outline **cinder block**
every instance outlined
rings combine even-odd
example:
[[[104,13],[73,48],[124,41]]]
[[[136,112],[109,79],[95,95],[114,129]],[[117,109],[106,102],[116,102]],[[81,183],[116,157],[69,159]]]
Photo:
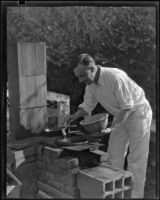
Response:
[[[110,165],[102,163],[100,166],[107,169],[107,175],[108,177],[112,177],[112,180],[114,180],[114,188],[117,189],[124,188],[122,187],[128,186],[132,186],[133,178],[133,174],[131,172],[123,170],[121,170],[117,168],[115,168]]]
[[[85,198],[95,198],[95,197],[99,198],[106,195],[106,192],[111,192],[115,193],[116,191],[116,198],[117,198],[124,195],[123,194],[124,185],[130,185],[131,187],[131,183],[132,177],[131,179],[131,174],[127,172],[127,173],[123,170],[118,170],[120,169],[113,168],[110,166],[96,166],[98,167],[89,168],[84,170],[80,170],[79,173],[77,177],[78,186],[80,190],[81,195]],[[93,192],[93,188],[95,188],[94,190]],[[86,186],[87,184],[87,188]]]
[[[104,193],[109,192],[113,192],[113,181],[112,181],[108,178],[104,176],[103,175],[105,174],[95,172],[94,175],[92,172],[90,175],[89,170],[91,169],[87,169],[87,171],[85,170],[80,170],[77,176],[77,184],[80,191],[80,194],[81,198],[103,198],[106,194]],[[92,168],[91,171],[93,172]]]
[[[113,199],[114,194],[113,193],[109,193],[104,195],[104,199]]]
[[[123,192],[123,198],[126,199],[131,199],[132,189],[131,187],[125,187],[124,191]]]
[[[124,187],[132,187],[133,181],[133,174],[132,173],[128,171],[123,171],[125,172],[125,176],[123,181],[124,181],[123,185],[124,183]]]
[[[114,199],[122,199],[123,197],[123,191],[124,193],[123,189],[115,189],[114,192],[114,196],[113,194]]]

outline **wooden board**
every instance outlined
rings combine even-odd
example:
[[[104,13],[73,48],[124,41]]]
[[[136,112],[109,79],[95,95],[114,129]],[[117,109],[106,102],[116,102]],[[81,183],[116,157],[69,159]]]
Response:
[[[46,76],[44,75],[41,75],[39,76],[18,77],[14,77],[10,76],[8,78],[9,100],[9,102],[10,106],[14,106],[16,108],[32,108],[36,107],[45,106],[46,105],[47,89]]]
[[[13,138],[18,139],[26,138],[35,134],[37,135],[38,134],[46,127],[47,121],[47,115],[46,106],[43,106],[43,107],[27,109],[19,109],[11,107],[9,108],[10,116],[10,127],[11,133]]]
[[[40,43],[20,42],[16,43],[9,43],[7,47],[7,61],[8,75],[13,76],[32,76],[46,74],[46,47],[45,43],[40,42]]]

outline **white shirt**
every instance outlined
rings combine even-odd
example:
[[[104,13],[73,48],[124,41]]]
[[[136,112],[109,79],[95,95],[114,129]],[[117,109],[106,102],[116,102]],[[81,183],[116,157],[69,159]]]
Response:
[[[145,100],[145,94],[142,88],[135,83],[125,72],[119,69],[115,68],[110,68],[100,67],[100,74],[99,79],[97,84],[95,83],[90,84],[92,85],[87,85],[85,89],[84,99],[83,103],[78,106],[82,108],[90,115],[93,109],[94,109],[98,102],[111,114],[114,116],[117,116],[121,110],[129,109],[133,109],[135,106],[143,104]]]

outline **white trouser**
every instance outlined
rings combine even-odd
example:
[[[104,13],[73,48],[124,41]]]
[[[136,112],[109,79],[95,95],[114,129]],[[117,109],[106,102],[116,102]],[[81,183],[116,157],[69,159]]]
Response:
[[[129,153],[127,157],[128,164],[128,168],[127,170],[133,173],[133,181],[132,198],[143,198],[144,194],[144,189],[146,177],[146,171],[148,159],[149,150],[150,130],[151,123],[152,117],[152,110],[147,100],[146,103],[141,106],[137,107],[135,111],[134,110],[123,125],[115,129],[115,131],[111,133],[108,146],[109,160],[110,164],[114,167],[118,167],[123,170],[124,164],[124,159],[127,152],[128,146],[129,144]]]

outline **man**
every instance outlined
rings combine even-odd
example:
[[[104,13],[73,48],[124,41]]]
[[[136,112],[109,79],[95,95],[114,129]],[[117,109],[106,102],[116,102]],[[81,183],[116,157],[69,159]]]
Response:
[[[127,158],[128,164],[128,171],[132,172],[134,177],[133,181],[133,185],[132,198],[143,198],[146,175],[147,162],[149,150],[150,128],[152,116],[152,111],[148,101],[146,100],[144,90],[139,86],[123,71],[119,69],[115,68],[106,68],[96,65],[92,57],[87,54],[81,54],[78,58],[77,63],[74,69],[74,73],[81,83],[82,82],[86,84],[86,85],[83,103],[79,105],[79,109],[75,114],[66,116],[65,121],[67,123],[74,121],[79,118],[88,115],[90,115],[92,110],[94,109],[98,102],[110,113],[115,117],[111,126],[114,131],[111,133],[108,146],[109,160],[110,164],[114,167],[118,167],[123,170],[124,164],[124,159],[127,152],[128,144],[129,146],[129,154]]]

